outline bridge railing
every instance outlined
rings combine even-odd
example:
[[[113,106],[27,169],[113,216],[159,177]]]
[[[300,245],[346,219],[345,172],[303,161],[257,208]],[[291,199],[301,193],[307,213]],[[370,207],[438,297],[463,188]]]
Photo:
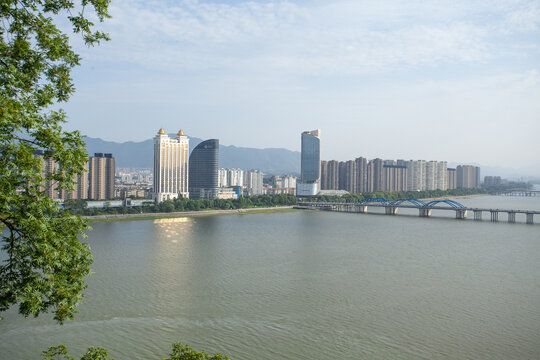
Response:
[[[441,204],[449,205],[450,208],[459,209],[467,208],[460,203],[456,201],[448,199],[440,200],[434,200],[427,203],[421,200],[417,199],[400,199],[392,201],[385,198],[366,198],[359,202],[351,203],[323,202],[303,202],[299,204],[306,204],[310,206],[332,206],[336,205],[349,206],[358,206],[374,204],[379,204],[385,206],[394,207],[398,207],[401,205],[409,204],[415,207],[429,209]]]

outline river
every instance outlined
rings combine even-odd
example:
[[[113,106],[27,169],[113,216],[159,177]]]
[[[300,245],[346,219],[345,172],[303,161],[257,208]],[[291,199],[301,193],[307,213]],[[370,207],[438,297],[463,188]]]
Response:
[[[64,344],[78,357],[89,346],[104,346],[116,360],[139,359],[160,359],[168,354],[173,342],[181,341],[197,349],[226,354],[233,360],[338,359],[540,359],[540,225],[479,222],[432,217],[371,215],[309,211],[292,212],[217,216],[103,223],[93,223],[88,239],[95,260],[84,299],[75,320],[59,326],[47,315],[34,319],[25,319],[13,310],[3,313],[4,320],[0,322],[0,359],[39,359],[41,351],[53,345]],[[540,210],[540,198],[484,196],[457,200],[469,206]]]

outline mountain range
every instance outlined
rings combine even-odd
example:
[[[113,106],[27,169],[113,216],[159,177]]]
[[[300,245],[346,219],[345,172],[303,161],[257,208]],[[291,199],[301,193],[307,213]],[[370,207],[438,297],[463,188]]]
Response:
[[[297,151],[275,148],[260,149],[243,147],[220,145],[219,154],[219,168],[239,168],[244,170],[257,169],[267,174],[290,174],[299,175],[301,154]],[[102,140],[98,138],[86,137],[87,150],[90,155],[97,153],[112,153],[116,160],[116,167],[121,168],[153,168],[153,140],[149,139],[141,142],[125,142],[121,143]],[[473,164],[481,167],[481,177],[488,175],[498,175],[504,178],[523,181],[532,180],[540,180],[536,173],[531,169],[510,169],[502,167],[492,167]],[[190,151],[203,140],[190,136]],[[448,167],[456,167],[457,163],[449,162]],[[173,137],[177,135],[169,135]]]
[[[300,170],[300,152],[285,149],[273,148],[261,149],[221,145],[221,143],[219,149],[219,168],[239,168],[244,170],[257,169],[266,174],[298,174]],[[96,153],[112,153],[116,160],[116,168],[153,168],[153,139],[137,142],[130,141],[121,143],[108,141],[103,140],[99,138],[85,137],[87,151],[90,156]],[[190,152],[203,140],[195,137],[189,137],[190,141]],[[174,137],[177,135],[170,135],[168,136]]]

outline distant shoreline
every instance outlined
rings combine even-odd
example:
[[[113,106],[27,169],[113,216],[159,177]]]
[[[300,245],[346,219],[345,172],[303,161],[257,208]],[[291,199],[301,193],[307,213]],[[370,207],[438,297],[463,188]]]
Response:
[[[428,201],[440,200],[449,199],[464,199],[469,198],[487,196],[491,196],[488,194],[472,194],[468,195],[462,195],[450,196],[446,196],[427,198],[421,198],[417,200],[421,200],[425,202]]]
[[[457,195],[445,196],[441,196],[429,198],[421,198],[417,200],[428,201],[440,200],[451,199],[466,199],[476,197],[487,196],[491,196],[488,194],[473,194],[469,195]]]
[[[290,211],[299,211],[295,206],[279,206],[277,207],[269,207],[251,208],[222,210],[208,210],[194,211],[172,212],[129,214],[112,214],[89,216],[82,216],[82,218],[92,222],[132,221],[133,220],[148,220],[172,218],[220,215],[245,214],[248,213],[266,213]],[[484,196],[490,196],[487,194],[474,194],[470,195],[448,196],[418,199],[427,202],[435,200],[452,199],[460,199]]]
[[[135,220],[148,220],[169,218],[190,217],[198,216],[221,215],[241,214],[250,213],[266,213],[290,211],[298,211],[292,206],[280,206],[276,207],[269,207],[251,208],[222,210],[208,210],[194,211],[172,212],[129,214],[113,214],[89,216],[82,216],[82,218],[92,222],[126,221]]]

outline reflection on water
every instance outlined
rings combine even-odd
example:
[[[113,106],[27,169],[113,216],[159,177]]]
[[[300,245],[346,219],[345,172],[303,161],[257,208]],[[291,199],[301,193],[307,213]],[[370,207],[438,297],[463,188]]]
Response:
[[[369,215],[321,212],[289,212],[266,214],[217,216],[106,223],[96,223],[88,238],[95,260],[86,295],[76,320],[59,327],[48,316],[25,320],[11,310],[0,323],[0,359],[36,359],[43,348],[62,343],[68,345],[76,355],[88,347],[98,345],[109,348],[114,359],[155,359],[168,353],[172,342],[180,341],[210,352],[222,352],[237,360],[258,359],[531,359],[540,358],[540,266],[540,225],[523,225],[402,216]],[[540,206],[540,201],[480,197],[461,200],[473,206]]]
[[[171,239],[171,243],[177,243],[181,238],[183,234],[189,233],[189,229],[194,223],[194,219],[187,217],[182,217],[180,218],[156,219],[152,222],[156,225],[156,233],[159,238],[164,237]]]
[[[156,224],[165,224],[184,223],[188,223],[192,222],[192,218],[186,217],[181,217],[177,218],[169,218],[157,219],[153,220],[153,223]]]

